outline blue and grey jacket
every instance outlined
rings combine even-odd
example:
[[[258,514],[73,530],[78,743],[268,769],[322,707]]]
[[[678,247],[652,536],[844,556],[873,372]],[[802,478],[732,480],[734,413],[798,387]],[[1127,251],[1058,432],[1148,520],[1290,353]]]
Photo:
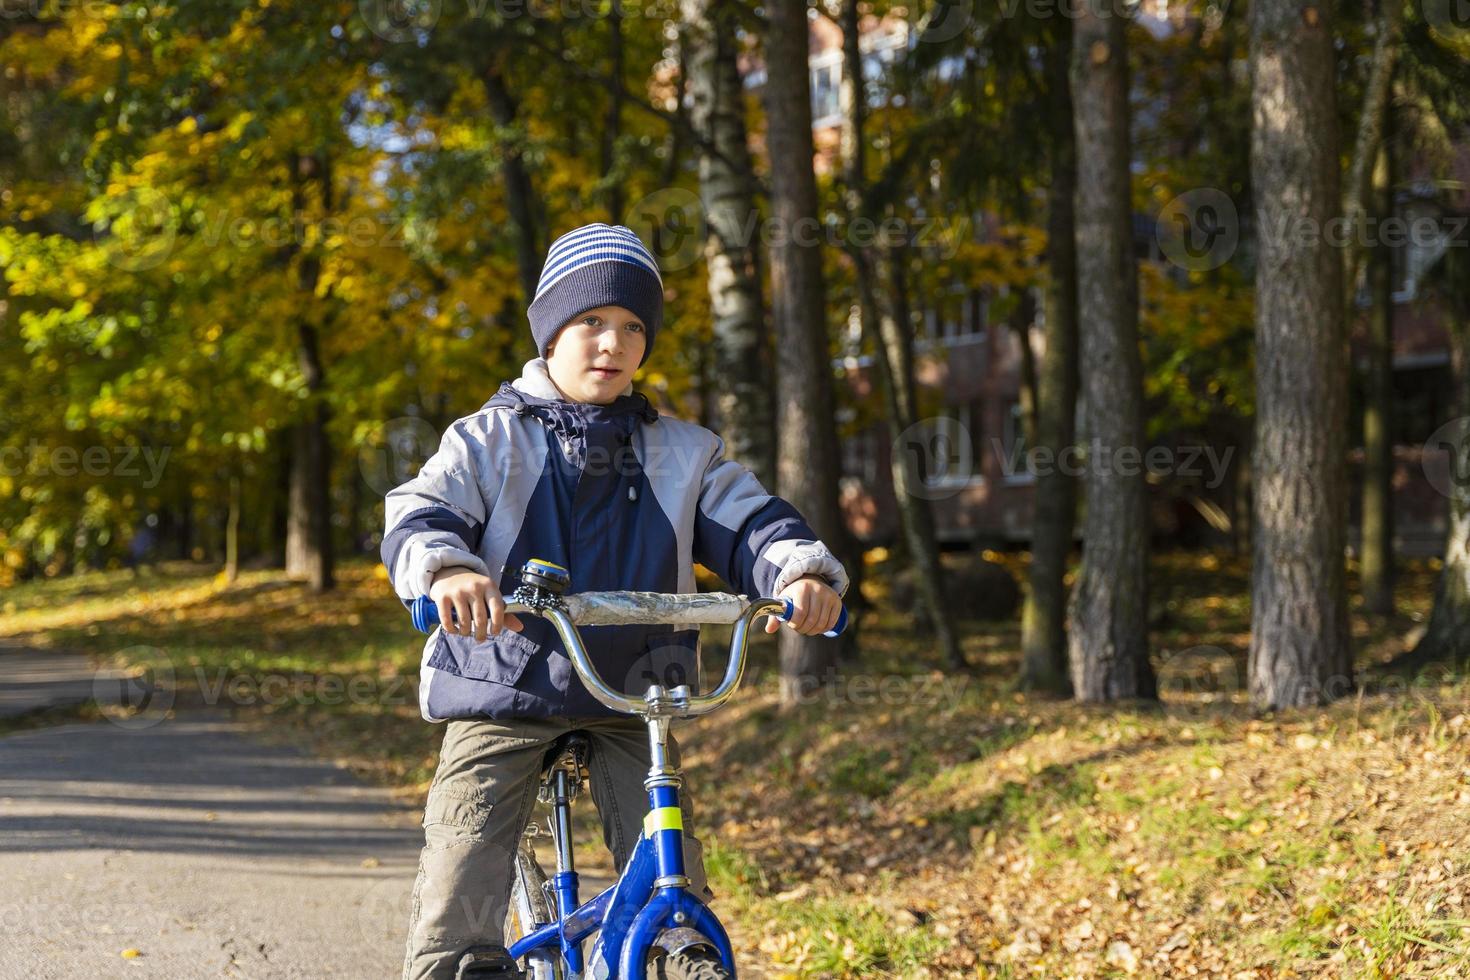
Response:
[[[723,456],[723,441],[705,427],[661,415],[630,388],[609,406],[562,401],[540,357],[527,363],[520,379],[504,384],[479,412],[456,421],[415,478],[387,494],[382,558],[398,595],[406,603],[428,592],[436,571],[458,565],[491,576],[505,595],[517,588],[519,568],[530,558],[546,559],[570,570],[573,592],[627,589],[675,593],[696,592],[693,563],[700,562],[746,596],[775,595],[800,576],[817,575],[845,594],[848,574],[792,505],[766,492],[749,470]],[[611,713],[583,688],[552,625],[540,617],[526,616],[522,633],[505,630],[481,643],[436,629],[424,647],[419,703],[424,718],[594,716]],[[582,629],[589,653],[608,683],[639,693],[651,683],[694,683],[698,632],[666,626],[607,626]]]

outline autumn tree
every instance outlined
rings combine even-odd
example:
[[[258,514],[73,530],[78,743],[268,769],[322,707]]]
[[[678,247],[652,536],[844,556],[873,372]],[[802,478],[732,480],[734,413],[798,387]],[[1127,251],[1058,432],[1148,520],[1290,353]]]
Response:
[[[1103,0],[1088,0],[1076,22],[1071,78],[1075,117],[1077,168],[1076,222],[1078,302],[1088,315],[1081,317],[1080,352],[1084,442],[1088,451],[1083,532],[1083,562],[1070,602],[1069,658],[1075,697],[1083,702],[1156,697],[1156,686],[1148,656],[1148,520],[1143,473],[1142,369],[1138,344],[1137,274],[1132,244],[1126,20]]]
[[[813,239],[817,225],[817,192],[814,172],[810,83],[807,66],[808,30],[805,4],[796,0],[775,0],[767,5],[763,39],[766,74],[764,97],[770,170],[770,217],[783,232],[770,246],[771,284],[776,350],[776,418],[778,431],[786,435],[778,443],[777,480],[778,491],[805,515],[818,535],[828,542],[842,542],[847,535],[837,505],[838,460],[820,242]],[[784,704],[789,704],[820,682],[834,665],[834,650],[830,641],[781,630],[780,649]]]
[[[1351,690],[1352,672],[1344,562],[1346,371],[1342,310],[1342,257],[1322,233],[1341,207],[1332,28],[1328,9],[1311,0],[1258,0],[1251,6],[1252,174],[1261,234],[1256,277],[1256,400],[1254,547],[1249,685],[1252,705],[1265,710],[1322,703]]]

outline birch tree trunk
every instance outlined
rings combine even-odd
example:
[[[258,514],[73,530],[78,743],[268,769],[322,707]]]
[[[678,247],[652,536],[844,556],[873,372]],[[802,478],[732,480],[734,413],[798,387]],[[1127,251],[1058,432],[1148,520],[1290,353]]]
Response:
[[[770,339],[761,292],[756,229],[759,217],[756,201],[757,183],[747,142],[743,90],[738,70],[737,10],[732,0],[683,0],[682,49],[688,68],[691,125],[699,136],[700,197],[708,228],[704,251],[714,325],[713,363],[715,420],[731,455],[749,467],[766,487],[775,487],[775,437]]]
[[[1394,469],[1393,404],[1393,329],[1394,310],[1391,251],[1381,239],[1372,248],[1369,259],[1370,308],[1368,318],[1367,364],[1364,391],[1364,460],[1361,511],[1360,584],[1367,612],[1388,617],[1393,614],[1395,577],[1393,539],[1394,535],[1392,479]],[[1385,146],[1375,180],[1376,213],[1382,221],[1392,215],[1391,167]]]
[[[845,249],[855,265],[860,300],[859,311],[863,332],[873,343],[880,384],[892,433],[905,433],[917,420],[912,338],[908,327],[907,283],[904,264],[908,254],[906,245],[893,249],[889,256],[891,303],[885,307],[879,300],[875,284],[874,255],[850,236]],[[922,492],[913,455],[895,450],[889,458],[901,528],[913,565],[917,590],[945,663],[953,670],[967,669],[942,584],[943,573],[930,502]],[[845,199],[848,218],[871,219],[864,157],[866,108],[859,35],[858,0],[844,0],[839,22],[843,32],[843,60],[840,96],[844,120],[840,142],[844,165]]]

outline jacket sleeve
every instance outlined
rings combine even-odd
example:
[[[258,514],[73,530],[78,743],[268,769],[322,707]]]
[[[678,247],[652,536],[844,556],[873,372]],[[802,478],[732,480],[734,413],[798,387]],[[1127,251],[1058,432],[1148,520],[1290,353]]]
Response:
[[[428,594],[435,573],[444,567],[458,566],[488,575],[486,564],[477,554],[488,514],[471,441],[462,419],[446,431],[437,452],[425,462],[416,477],[386,494],[385,502],[385,534],[381,547],[382,559],[397,594],[407,604],[418,596]]]
[[[782,498],[769,494],[745,466],[724,458],[724,440],[719,440],[714,455],[704,470],[695,519],[693,558],[721,576],[726,582],[747,596],[775,596],[793,581],[808,574],[824,579],[840,595],[847,591],[849,579],[844,567],[819,539],[796,508]]]

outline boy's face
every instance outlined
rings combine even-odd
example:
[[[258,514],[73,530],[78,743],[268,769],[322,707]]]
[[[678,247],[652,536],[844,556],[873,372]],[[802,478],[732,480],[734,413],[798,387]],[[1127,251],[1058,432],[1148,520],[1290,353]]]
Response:
[[[620,306],[604,306],[584,312],[561,328],[550,343],[546,359],[551,379],[569,400],[586,403],[609,404],[626,389],[643,357],[646,345],[645,325],[630,311]]]

